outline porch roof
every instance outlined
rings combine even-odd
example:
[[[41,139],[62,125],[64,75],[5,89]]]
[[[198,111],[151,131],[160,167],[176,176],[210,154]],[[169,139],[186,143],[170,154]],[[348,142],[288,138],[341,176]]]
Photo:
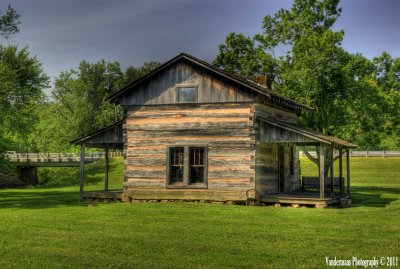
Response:
[[[70,142],[76,145],[83,144],[87,147],[94,148],[104,148],[106,147],[116,149],[123,149],[123,137],[122,126],[123,120],[114,123],[101,129],[95,131],[87,135],[77,139]]]
[[[274,126],[280,128],[289,132],[294,133],[307,138],[309,140],[313,140],[316,142],[320,142],[331,145],[335,147],[342,148],[356,148],[357,145],[341,139],[323,134],[314,130],[309,129],[301,126],[284,122],[278,120],[274,120],[261,117],[258,117],[261,121]],[[279,142],[281,141],[276,141]],[[292,141],[295,142],[297,141]]]

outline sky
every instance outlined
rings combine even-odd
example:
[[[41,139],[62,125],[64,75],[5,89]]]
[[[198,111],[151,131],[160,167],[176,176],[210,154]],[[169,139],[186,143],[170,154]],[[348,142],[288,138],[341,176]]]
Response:
[[[3,12],[10,3],[21,16],[20,33],[13,37],[11,42],[22,47],[27,45],[32,55],[36,55],[43,66],[44,70],[53,80],[60,72],[77,68],[81,60],[95,62],[102,59],[120,62],[123,68],[132,65],[138,67],[147,61],[155,61],[164,62],[182,52],[186,52],[210,63],[218,54],[218,45],[224,42],[226,35],[231,32],[241,32],[247,36],[262,32],[262,21],[265,15],[272,15],[281,8],[289,9],[294,1],[288,0],[83,0],[10,0],[0,2],[0,8]],[[344,48],[353,53],[361,53],[368,58],[377,57],[385,50],[394,57],[400,57],[400,0],[342,0],[340,5],[343,9],[342,15],[336,23],[334,29],[343,29],[345,33],[343,44]]]

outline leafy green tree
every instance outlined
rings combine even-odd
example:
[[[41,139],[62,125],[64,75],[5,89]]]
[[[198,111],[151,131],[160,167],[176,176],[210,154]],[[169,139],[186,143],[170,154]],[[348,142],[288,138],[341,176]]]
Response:
[[[18,150],[27,150],[31,147],[30,142],[26,138],[32,130],[32,127],[38,119],[35,113],[37,107],[44,99],[43,89],[48,87],[49,79],[43,71],[41,64],[35,57],[31,57],[27,47],[19,50],[17,46],[12,46],[4,47],[0,45],[0,138],[2,141],[3,149]]]
[[[388,149],[400,148],[399,137],[399,123],[400,59],[393,59],[387,52],[371,61],[359,54],[351,54],[344,50],[341,44],[344,35],[344,31],[333,31],[332,27],[343,11],[339,6],[339,0],[295,0],[292,7],[288,10],[282,9],[272,16],[268,15],[264,18],[262,27],[263,31],[251,38],[241,34],[229,33],[224,44],[219,45],[219,53],[213,63],[229,72],[245,77],[262,74],[270,78],[269,88],[313,107],[314,111],[302,115],[301,121],[308,126],[327,134],[337,136],[354,141],[365,149],[377,148]],[[276,50],[282,51],[278,57],[274,56]]]
[[[86,61],[82,61],[77,70],[72,70],[61,73],[56,80],[52,93],[52,100],[41,107],[41,111],[39,115],[41,119],[36,126],[36,131],[33,138],[39,151],[68,151],[71,147],[70,141],[83,136],[91,132],[110,124],[116,120],[115,113],[118,108],[106,101],[107,97],[128,84],[159,66],[161,64],[154,62],[149,62],[138,68],[130,66],[123,72],[118,62],[107,62],[103,60],[96,63],[90,63]]]
[[[383,52],[381,56],[373,59],[373,62],[375,66],[375,70],[374,74],[378,83],[378,85],[382,87],[385,92],[389,92],[393,90],[400,91],[400,58],[393,59],[387,52]]]
[[[147,74],[160,66],[161,64],[160,62],[150,61],[151,62],[146,62],[140,67],[129,66],[125,71],[123,75],[123,79],[120,81],[119,88],[121,88],[129,84],[135,80]]]
[[[373,59],[374,68],[374,76],[377,86],[382,91],[385,101],[382,107],[383,112],[379,116],[382,126],[380,126],[380,142],[379,147],[383,149],[400,149],[400,58],[392,58],[387,52],[383,52],[381,56]]]
[[[239,75],[243,77],[248,77],[255,78],[260,76],[264,76],[266,85],[269,89],[272,89],[272,84],[275,79],[279,79],[277,76],[277,71],[278,63],[276,58],[265,52],[265,50],[259,46],[256,46],[255,40],[245,36],[242,34],[231,33],[227,35],[224,44],[219,44],[219,53],[213,63],[216,66],[222,68],[228,72]]]
[[[21,16],[9,5],[7,9],[4,14],[0,16],[0,36],[6,39],[19,32],[19,27],[17,27],[21,24],[20,19]]]

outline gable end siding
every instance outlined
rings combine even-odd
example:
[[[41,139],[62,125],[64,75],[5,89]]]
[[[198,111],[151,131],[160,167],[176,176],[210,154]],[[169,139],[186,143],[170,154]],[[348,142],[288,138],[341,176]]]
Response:
[[[197,103],[239,102],[254,101],[256,94],[244,88],[239,89],[230,83],[224,81],[213,76],[208,72],[184,62],[180,62],[164,70],[156,75],[149,81],[140,85],[135,89],[125,93],[120,99],[119,103],[124,106],[143,105],[152,105],[173,104],[177,104],[177,87],[195,86],[197,89]]]

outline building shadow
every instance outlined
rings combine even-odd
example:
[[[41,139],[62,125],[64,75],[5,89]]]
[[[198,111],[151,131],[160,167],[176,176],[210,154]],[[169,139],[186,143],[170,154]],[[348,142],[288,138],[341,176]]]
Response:
[[[78,191],[63,191],[47,189],[43,189],[43,191],[31,189],[15,189],[11,190],[0,191],[0,209],[4,208],[25,209],[38,209],[49,208],[77,206],[87,206],[87,203],[80,203],[80,196]]]
[[[384,207],[398,200],[398,198],[400,195],[400,188],[388,188],[377,186],[356,186],[352,188],[352,207],[364,206],[371,207]]]

